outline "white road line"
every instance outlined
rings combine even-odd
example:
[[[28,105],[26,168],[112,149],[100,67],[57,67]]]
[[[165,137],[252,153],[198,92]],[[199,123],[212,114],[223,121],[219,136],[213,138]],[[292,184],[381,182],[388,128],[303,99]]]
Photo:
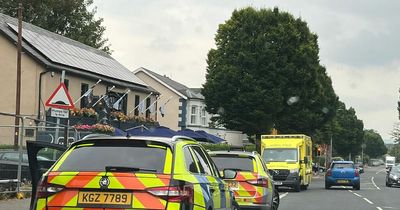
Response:
[[[384,210],[380,207],[377,207],[378,210]]]
[[[374,204],[374,203],[367,199],[368,198],[362,198],[370,204]]]
[[[352,193],[355,195],[359,197],[364,197],[356,193]]]
[[[288,195],[288,192],[287,192],[285,193],[284,193],[279,196],[280,198],[281,199]]]
[[[354,192],[351,190],[347,190],[352,193]]]
[[[374,180],[374,176],[373,178],[372,176],[371,181],[375,187],[379,190],[382,190],[375,184]]]
[[[386,171],[386,169],[383,169],[375,173],[378,174],[382,172]]]

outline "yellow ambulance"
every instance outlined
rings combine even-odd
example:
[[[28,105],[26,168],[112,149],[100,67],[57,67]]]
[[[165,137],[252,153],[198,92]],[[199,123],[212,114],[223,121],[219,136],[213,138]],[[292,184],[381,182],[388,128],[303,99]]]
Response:
[[[261,135],[261,153],[263,158],[266,163],[269,173],[273,176],[274,182],[276,187],[284,186],[293,188],[296,192],[300,192],[302,190],[306,190],[311,182],[312,174],[312,141],[309,136],[298,134],[293,134],[289,135]]]

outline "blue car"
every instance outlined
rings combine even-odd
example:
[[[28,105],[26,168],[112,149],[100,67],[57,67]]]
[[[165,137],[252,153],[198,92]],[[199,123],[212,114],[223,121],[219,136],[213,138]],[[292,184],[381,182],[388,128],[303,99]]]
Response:
[[[332,186],[351,186],[356,190],[360,190],[360,177],[358,169],[357,169],[352,161],[333,161],[330,166],[325,175],[325,188],[328,189]]]

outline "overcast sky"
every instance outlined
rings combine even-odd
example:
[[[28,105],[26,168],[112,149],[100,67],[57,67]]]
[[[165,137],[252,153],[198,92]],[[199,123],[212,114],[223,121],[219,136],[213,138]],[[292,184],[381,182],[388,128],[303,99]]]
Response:
[[[277,6],[282,10],[290,12],[296,17],[300,17],[308,23],[310,30],[319,36],[320,56],[321,64],[326,66],[329,75],[332,79],[334,88],[341,100],[355,109],[359,118],[364,121],[365,128],[377,130],[387,142],[391,142],[389,134],[398,116],[396,108],[399,95],[400,77],[400,1],[383,0],[379,1],[371,0],[350,1],[346,0],[311,0],[303,1],[295,0],[281,1],[205,0],[95,0],[94,4],[98,9],[97,16],[105,19],[103,24],[106,28],[105,36],[109,39],[114,58],[133,71],[139,67],[145,67],[161,74],[166,75],[179,82],[191,87],[200,87],[205,82],[206,56],[209,49],[215,47],[214,38],[218,25],[229,19],[233,10],[247,6],[271,8]]]

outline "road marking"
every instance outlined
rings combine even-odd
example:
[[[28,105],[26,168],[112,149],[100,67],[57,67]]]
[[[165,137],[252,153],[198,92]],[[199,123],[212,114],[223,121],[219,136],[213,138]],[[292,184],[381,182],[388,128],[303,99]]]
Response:
[[[284,193],[279,196],[280,198],[281,199],[288,195],[288,192],[287,192],[285,193]]]
[[[375,173],[378,174],[382,172],[386,171],[386,169],[383,169]]]
[[[374,204],[374,203],[367,199],[368,198],[362,198],[370,204]]]
[[[374,180],[374,177],[372,177],[371,180],[374,186],[379,190],[382,190],[375,184]]]
[[[380,207],[377,207],[378,210],[384,210]]]
[[[352,193],[354,192],[351,190],[347,190]]]
[[[355,195],[359,197],[364,197],[356,193],[352,193]]]

